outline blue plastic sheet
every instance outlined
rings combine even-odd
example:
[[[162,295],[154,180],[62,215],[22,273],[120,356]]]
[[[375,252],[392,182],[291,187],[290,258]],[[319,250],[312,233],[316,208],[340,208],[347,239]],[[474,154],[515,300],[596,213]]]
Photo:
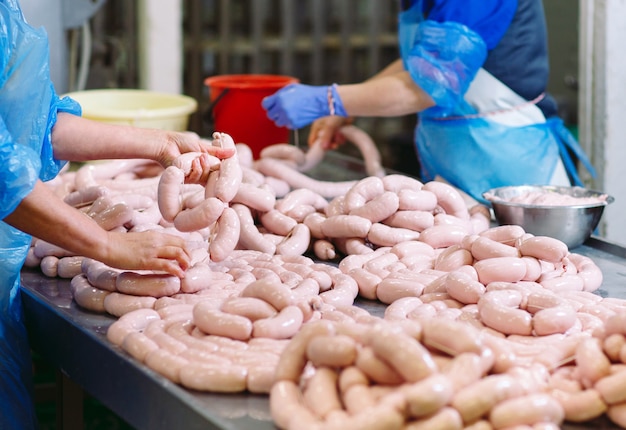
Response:
[[[461,104],[465,93],[487,56],[486,44],[478,34],[466,26],[455,22],[437,22],[425,19],[421,11],[421,1],[399,15],[399,29],[400,49],[405,69],[408,70],[414,82],[430,95],[437,105],[431,109],[439,116],[443,116],[455,109]]]
[[[80,115],[80,105],[68,98],[61,100],[55,93],[49,72],[49,53],[47,35],[43,29],[34,29],[26,23],[18,3],[10,0],[0,0],[0,69],[2,73],[0,79],[0,220],[4,218],[14,210],[24,197],[30,193],[38,179],[45,181],[55,177],[66,162],[54,159],[51,141],[51,130],[57,119],[57,112],[62,111]],[[30,236],[0,221],[0,346],[0,430],[37,428],[32,399],[32,387],[31,360],[20,300],[19,275],[31,242]]]

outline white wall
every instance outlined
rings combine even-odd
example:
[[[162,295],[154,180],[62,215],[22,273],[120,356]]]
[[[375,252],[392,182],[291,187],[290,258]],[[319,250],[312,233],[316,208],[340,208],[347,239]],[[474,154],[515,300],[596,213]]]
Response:
[[[182,22],[182,0],[140,0],[138,4],[138,13],[139,51],[140,87],[147,90],[178,94],[182,92],[183,51]]]
[[[579,0],[581,16],[580,27],[580,60],[579,139],[590,155],[598,174],[597,180],[591,182],[595,188],[614,196],[615,202],[606,208],[601,224],[600,235],[607,240],[626,246],[626,156],[626,56],[624,52],[626,33],[623,23],[626,22],[626,0]]]
[[[85,43],[90,35],[88,21],[102,6],[106,0],[21,0],[20,5],[27,22],[35,28],[44,27],[48,36],[50,56],[50,74],[57,93],[62,94],[70,90],[83,89],[75,88],[81,80],[84,84],[85,73],[88,73],[88,59],[91,53],[89,44],[85,44],[81,53],[72,52],[72,48],[76,49],[77,45],[73,47],[68,45],[66,30],[73,30],[82,29],[81,36]],[[70,56],[74,53],[79,56],[84,55],[80,59],[87,63],[69,65]],[[77,73],[81,79],[76,79]]]
[[[67,48],[64,36],[64,29],[62,19],[62,13],[61,0],[22,0],[20,3],[24,15],[28,23],[32,26],[36,28],[44,27],[48,35],[50,54],[50,69],[51,79],[58,93],[65,93],[68,89]]]

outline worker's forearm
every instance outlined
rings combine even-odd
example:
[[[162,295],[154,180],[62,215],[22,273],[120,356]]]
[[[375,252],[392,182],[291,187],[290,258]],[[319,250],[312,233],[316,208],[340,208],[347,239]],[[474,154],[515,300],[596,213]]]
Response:
[[[57,121],[52,130],[52,141],[55,157],[62,160],[81,161],[104,159],[140,158],[155,159],[158,150],[163,144],[164,133],[159,130],[150,130],[109,124],[90,120],[66,113],[60,113]]]
[[[393,62],[367,80],[369,81],[374,80],[383,77],[393,75],[400,72],[404,71],[404,67],[403,63],[401,59],[398,59]]]
[[[38,180],[33,190],[26,196],[12,213],[5,217],[4,221],[14,227],[33,236],[74,252],[78,255],[91,256],[98,255],[97,251],[101,250],[106,240],[106,231],[99,227],[95,221],[86,215],[61,201],[52,191],[49,187]]]
[[[379,116],[383,117],[400,116],[418,112],[433,106],[434,103],[430,96],[414,83],[407,71],[400,72],[368,80],[362,83],[338,86],[338,92],[348,116]]]

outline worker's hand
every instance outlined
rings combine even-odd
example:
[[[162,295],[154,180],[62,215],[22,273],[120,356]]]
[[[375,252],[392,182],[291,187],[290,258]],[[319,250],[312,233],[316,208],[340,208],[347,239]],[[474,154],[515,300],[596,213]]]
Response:
[[[102,256],[97,256],[98,260],[112,267],[121,269],[161,271],[182,278],[186,270],[190,266],[191,258],[186,249],[184,238],[156,231],[122,233],[118,232],[108,232],[108,242],[102,250]]]
[[[185,177],[185,183],[194,184],[200,184],[205,185],[209,178],[210,173],[219,169],[221,163],[214,157],[212,157],[208,154],[204,153],[192,161],[190,171]]]
[[[292,84],[283,88],[272,95],[263,99],[262,106],[267,111],[267,115],[277,126],[297,129],[305,126],[319,118],[331,115],[348,116],[337,92],[336,85],[326,86],[312,86],[300,84]]]
[[[210,140],[201,138],[198,134],[189,131],[183,132],[174,132],[168,131],[166,142],[161,150],[157,161],[164,167],[170,166],[175,159],[182,154],[188,152],[203,152],[221,159],[229,158],[235,154],[235,150],[231,148],[224,148],[217,146],[213,146]]]
[[[339,131],[341,127],[352,123],[352,119],[350,118],[335,116],[328,116],[318,119],[312,123],[310,132],[308,138],[308,145],[311,146],[316,143],[320,145],[325,150],[335,149],[344,143],[345,143],[346,139]]]

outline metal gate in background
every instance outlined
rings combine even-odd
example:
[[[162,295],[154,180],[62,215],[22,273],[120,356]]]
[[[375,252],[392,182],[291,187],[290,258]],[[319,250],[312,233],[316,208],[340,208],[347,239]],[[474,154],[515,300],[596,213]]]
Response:
[[[303,83],[315,85],[358,82],[366,79],[398,57],[396,29],[399,0],[182,0],[184,20],[184,92],[198,100],[200,112],[192,116],[190,128],[202,134],[210,132],[201,120],[208,103],[208,89],[202,84],[206,77],[219,74],[252,73],[286,74],[298,77]],[[87,88],[134,88],[138,87],[137,3],[124,0],[108,0],[91,21],[93,37],[92,58]],[[576,68],[578,57],[575,38],[570,34],[579,14],[568,1],[563,0],[546,3],[546,18],[553,37],[549,37],[552,72],[548,89],[558,100],[561,115],[570,123],[576,124],[577,89]],[[402,118],[361,118],[356,122],[378,142],[385,165],[416,175],[417,163],[411,137],[417,116],[410,115]],[[300,142],[306,138],[308,130],[302,130]]]
[[[398,2],[391,0],[184,0],[184,92],[199,101],[199,113],[192,117],[190,128],[202,134],[210,133],[202,118],[208,107],[208,90],[203,83],[206,76],[249,73],[282,74],[297,77],[302,83],[314,85],[337,83],[356,83],[368,78],[398,58],[397,24]],[[400,118],[361,118],[355,123],[368,132],[378,144],[386,166],[410,171],[416,168],[416,160],[411,138],[416,115]],[[309,129],[302,129],[300,133],[300,141],[305,141]],[[345,151],[355,150],[345,144]]]

